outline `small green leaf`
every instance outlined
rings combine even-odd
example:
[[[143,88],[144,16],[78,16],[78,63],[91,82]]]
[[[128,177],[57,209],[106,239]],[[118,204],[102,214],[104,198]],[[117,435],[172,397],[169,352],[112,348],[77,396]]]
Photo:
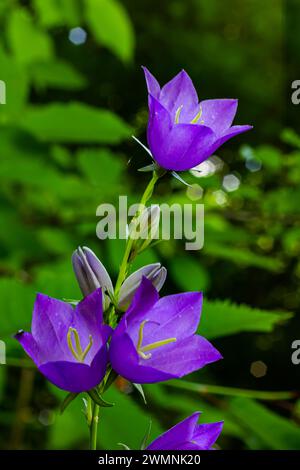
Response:
[[[70,391],[70,393],[66,395],[65,399],[63,401],[60,406],[60,413],[62,414],[65,410],[70,404],[78,395],[78,393],[71,393]]]

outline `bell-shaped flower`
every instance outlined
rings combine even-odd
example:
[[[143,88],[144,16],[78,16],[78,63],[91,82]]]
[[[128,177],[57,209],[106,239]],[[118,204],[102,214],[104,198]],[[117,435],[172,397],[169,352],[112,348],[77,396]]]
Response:
[[[198,96],[192,81],[188,74],[183,70],[165,85],[161,88],[154,76],[144,66],[144,70],[149,96],[149,118],[147,134],[148,144],[153,157],[159,166],[167,170],[183,171],[195,167],[212,155],[220,146],[233,137],[251,129],[249,125],[232,125],[237,109],[238,103],[237,99],[212,99],[199,102]]]
[[[167,296],[159,299],[158,293],[149,280],[145,276],[135,294],[131,304],[113,333],[109,352],[111,365],[117,373],[133,383],[150,383],[163,381],[184,376],[203,367],[207,364],[221,359],[221,355],[207,340],[196,333],[200,318],[202,303],[202,294],[198,292],[189,292],[181,294]]]
[[[147,448],[147,450],[153,450],[157,451],[164,450],[211,450],[222,430],[223,422],[218,422],[206,424],[197,424],[201,412],[196,412],[161,435],[152,442]]]
[[[40,372],[50,381],[60,388],[75,393],[91,390],[101,382],[105,374],[108,360],[107,342],[112,330],[108,325],[103,324],[102,307],[102,289],[98,289],[86,297],[74,309],[70,304],[47,296],[42,294],[38,294],[34,305],[31,333],[21,331],[15,337],[37,366]]]

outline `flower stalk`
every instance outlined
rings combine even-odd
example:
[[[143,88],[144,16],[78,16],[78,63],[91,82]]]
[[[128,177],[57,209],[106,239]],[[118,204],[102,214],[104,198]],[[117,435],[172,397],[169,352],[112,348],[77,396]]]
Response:
[[[115,297],[117,301],[119,296],[121,287],[127,275],[129,268],[131,262],[133,261],[134,257],[132,257],[134,238],[129,237],[126,244],[125,250],[121,264],[118,276],[115,287]],[[158,171],[154,171],[152,177],[147,186],[143,194],[139,204],[139,208],[136,213],[133,219],[133,223],[138,219],[142,212],[146,204],[150,198],[153,192],[155,185],[158,180],[162,175]]]

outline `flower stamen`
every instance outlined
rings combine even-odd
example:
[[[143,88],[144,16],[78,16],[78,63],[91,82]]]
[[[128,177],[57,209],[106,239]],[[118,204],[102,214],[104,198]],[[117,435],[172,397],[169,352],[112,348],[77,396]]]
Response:
[[[67,338],[68,346],[72,354],[78,362],[84,362],[85,359],[93,344],[93,340],[91,335],[89,335],[89,342],[85,349],[83,351],[81,345],[80,338],[78,332],[75,328],[71,327],[70,326],[67,334]],[[73,338],[74,338],[75,343],[75,347],[74,349]]]
[[[144,359],[150,359],[152,355],[151,353],[147,354],[144,354],[147,352],[160,347],[176,341],[178,339],[174,338],[170,338],[148,344],[149,345],[142,346],[143,340],[143,332],[145,325],[149,320],[143,320],[145,321],[141,322],[139,330],[137,347],[137,351],[140,357]]]
[[[197,124],[198,122],[200,120],[199,124],[203,124],[204,122],[204,120],[201,120],[200,119],[201,119],[202,113],[202,108],[200,104],[200,108],[199,111],[195,117],[190,121],[190,124]]]
[[[183,108],[183,105],[182,105],[176,110],[175,117],[175,124],[178,124],[179,122],[179,120],[182,108]]]

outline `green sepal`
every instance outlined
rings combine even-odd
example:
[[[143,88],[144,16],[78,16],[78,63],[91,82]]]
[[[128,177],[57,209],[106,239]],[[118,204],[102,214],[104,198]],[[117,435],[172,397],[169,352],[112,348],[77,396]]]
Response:
[[[64,414],[63,413],[65,410],[70,404],[79,394],[80,393],[73,393],[71,392],[67,394],[60,406],[60,414]]]
[[[110,407],[114,406],[114,403],[110,403],[104,400],[96,388],[92,389],[87,392],[88,394],[95,403],[101,407]]]
[[[104,392],[111,386],[118,376],[118,374],[112,369],[111,368],[107,376],[106,377],[104,385],[102,391]]]
[[[145,395],[143,388],[141,384],[133,383],[132,384],[134,387],[139,393],[142,397],[143,400],[146,405],[147,403]]]
[[[147,443],[149,439],[151,432],[152,426],[152,422],[150,419],[148,427],[141,443],[141,450],[145,450],[147,446]]]

